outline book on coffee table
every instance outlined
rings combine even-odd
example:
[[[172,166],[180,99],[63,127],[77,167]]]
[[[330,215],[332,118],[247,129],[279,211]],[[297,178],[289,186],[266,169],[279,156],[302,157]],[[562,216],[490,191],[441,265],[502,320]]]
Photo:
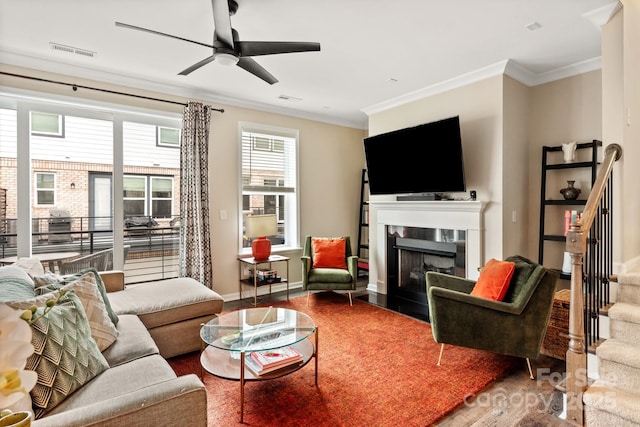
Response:
[[[302,362],[302,356],[294,349],[290,347],[285,347],[274,350],[253,352],[246,356],[245,364],[257,375],[260,375],[298,363]]]
[[[261,368],[258,364],[250,355],[245,355],[245,366],[249,368],[255,375],[259,376],[263,375],[298,364],[302,363],[302,361],[296,361],[291,363],[280,365],[275,366],[270,368]]]

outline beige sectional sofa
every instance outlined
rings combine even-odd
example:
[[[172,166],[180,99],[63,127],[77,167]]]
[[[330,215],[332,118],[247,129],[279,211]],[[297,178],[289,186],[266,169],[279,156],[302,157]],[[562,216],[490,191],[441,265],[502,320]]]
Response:
[[[33,427],[58,426],[139,426],[160,425],[207,426],[207,400],[203,382],[194,374],[177,377],[165,358],[194,351],[200,349],[199,326],[222,311],[223,301],[221,296],[191,278],[166,279],[148,283],[125,286],[123,272],[100,273],[112,311],[117,314],[117,339],[100,353],[108,364],[107,368],[66,397],[58,404],[32,423]],[[26,289],[24,277],[7,280],[6,266],[0,269],[0,302],[9,302]],[[16,283],[20,285],[17,293],[15,288]]]

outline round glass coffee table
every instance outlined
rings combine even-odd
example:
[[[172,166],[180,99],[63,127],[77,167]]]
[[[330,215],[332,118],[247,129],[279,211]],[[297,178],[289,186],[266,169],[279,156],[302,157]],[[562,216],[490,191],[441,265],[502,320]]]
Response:
[[[315,361],[315,386],[318,381],[318,329],[313,320],[307,314],[290,309],[269,307],[261,307],[233,311],[214,318],[202,326],[200,332],[203,348],[200,359],[202,368],[214,376],[225,379],[239,381],[241,402],[240,422],[243,422],[244,398],[244,386],[246,382],[268,380],[282,377],[297,371],[307,364],[313,357]],[[301,355],[301,361],[261,375],[254,373],[246,364],[251,362],[251,353],[275,351],[289,346]]]

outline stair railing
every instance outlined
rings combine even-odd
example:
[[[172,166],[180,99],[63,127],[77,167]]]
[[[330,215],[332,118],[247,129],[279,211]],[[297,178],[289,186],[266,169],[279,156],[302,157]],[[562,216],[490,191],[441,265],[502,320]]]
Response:
[[[583,394],[588,384],[587,363],[584,322],[583,273],[583,261],[587,248],[589,233],[599,208],[612,173],[614,163],[622,156],[622,147],[617,144],[610,144],[605,149],[604,158],[580,219],[572,224],[566,239],[566,251],[570,253],[572,266],[570,297],[569,324],[569,346],[566,359],[566,408],[567,420],[578,425],[584,424]]]

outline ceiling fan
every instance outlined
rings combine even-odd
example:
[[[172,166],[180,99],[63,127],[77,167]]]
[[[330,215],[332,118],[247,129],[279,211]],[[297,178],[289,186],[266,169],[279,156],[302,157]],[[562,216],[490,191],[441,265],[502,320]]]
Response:
[[[238,3],[234,0],[211,0],[213,9],[214,26],[213,45],[208,44],[141,27],[120,22],[115,22],[116,26],[137,30],[168,37],[204,46],[212,49],[212,54],[206,58],[194,64],[182,71],[179,75],[186,75],[215,60],[226,65],[236,65],[260,78],[271,85],[279,81],[264,68],[250,57],[254,56],[311,51],[320,51],[320,43],[311,42],[250,41],[241,41],[237,31],[231,27],[231,21],[230,17],[238,11]]]

